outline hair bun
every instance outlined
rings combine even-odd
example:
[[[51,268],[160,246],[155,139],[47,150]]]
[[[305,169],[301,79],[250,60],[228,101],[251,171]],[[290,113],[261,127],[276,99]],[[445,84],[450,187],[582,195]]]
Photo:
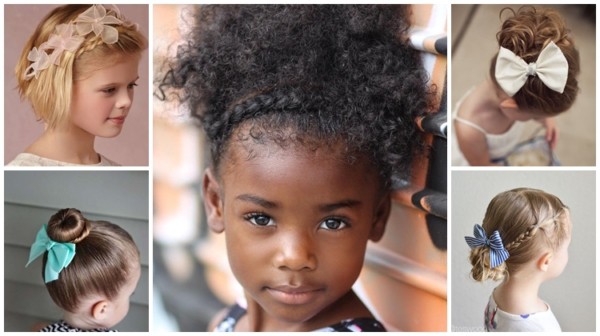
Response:
[[[47,228],[47,235],[53,240],[59,242],[65,242],[78,243],[87,237],[90,231],[91,226],[87,219],[83,216],[79,210],[72,208],[67,208],[60,210],[50,218]]]
[[[488,247],[476,247],[471,250],[469,259],[472,265],[471,275],[473,279],[477,281],[482,282],[489,279],[496,281],[504,279],[507,274],[507,270],[506,263],[503,263],[494,268],[491,268],[490,263],[490,255]]]

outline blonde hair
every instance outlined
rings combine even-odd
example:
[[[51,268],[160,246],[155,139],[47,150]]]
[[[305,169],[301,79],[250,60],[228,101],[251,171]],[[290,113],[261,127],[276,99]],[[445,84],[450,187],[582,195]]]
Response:
[[[59,211],[50,218],[47,227],[47,235],[56,242],[70,242],[76,244],[76,253],[71,263],[61,271],[57,280],[46,283],[47,289],[53,301],[61,308],[66,311],[75,312],[79,305],[81,299],[92,294],[101,294],[110,299],[116,297],[122,287],[131,277],[131,271],[139,264],[140,258],[138,249],[131,236],[123,229],[117,225],[104,221],[91,221],[86,219],[78,209],[68,208]],[[47,262],[47,251],[44,255],[42,271],[44,270]]]
[[[483,281],[488,279],[499,280],[519,270],[526,263],[530,261],[546,249],[556,250],[568,237],[570,233],[567,223],[568,207],[564,205],[558,197],[540,190],[527,188],[519,188],[503,192],[494,197],[487,207],[482,226],[488,236],[497,230],[503,242],[504,246],[510,255],[504,263],[492,269],[490,265],[490,249],[486,246],[473,248],[470,253],[470,261],[472,265],[471,276],[478,281]]]
[[[15,68],[19,93],[22,99],[28,99],[31,104],[37,118],[44,121],[51,128],[56,128],[62,125],[69,119],[73,86],[75,81],[82,79],[89,75],[92,71],[116,64],[124,57],[138,55],[147,48],[147,39],[138,31],[137,27],[111,8],[107,8],[107,13],[117,17],[122,20],[124,24],[114,25],[119,34],[118,41],[113,44],[103,43],[102,38],[93,34],[87,34],[84,41],[74,53],[66,51],[60,56],[58,65],[53,64],[39,74],[38,78],[26,79],[25,72],[31,63],[28,59],[28,55],[32,48],[37,47],[46,42],[59,24],[70,23],[91,6],[89,5],[65,5],[54,9],[43,19],[25,45]]]
[[[505,11],[510,11],[512,15],[503,22],[502,27],[496,36],[500,47],[504,47],[523,59],[526,63],[535,62],[543,49],[552,41],[559,47],[567,60],[569,69],[566,85],[562,94],[549,88],[536,76],[529,76],[523,87],[512,97],[516,102],[519,108],[532,111],[546,117],[556,115],[569,109],[574,102],[579,90],[576,77],[580,71],[580,65],[579,54],[563,19],[557,11],[550,9],[539,9],[529,6],[524,6],[515,11],[510,8],[504,8],[500,13],[500,18]],[[491,78],[497,88],[501,90],[495,78],[496,54],[491,61],[490,72]]]

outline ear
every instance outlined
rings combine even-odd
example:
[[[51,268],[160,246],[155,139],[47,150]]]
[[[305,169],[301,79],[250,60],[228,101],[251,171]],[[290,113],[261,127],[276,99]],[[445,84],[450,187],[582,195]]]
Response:
[[[207,168],[205,171],[203,181],[203,190],[205,210],[209,227],[216,233],[222,233],[225,229],[223,215],[223,210],[221,194],[221,188],[211,169]]]
[[[109,308],[109,302],[105,300],[102,300],[98,301],[92,305],[92,317],[97,321],[102,321],[108,316]]]
[[[390,214],[391,210],[391,195],[387,192],[382,198],[378,205],[376,209],[374,218],[369,237],[369,239],[375,242],[379,241],[382,237],[384,233]]]
[[[500,103],[500,107],[501,109],[510,110],[517,110],[518,108],[518,106],[515,100],[511,98],[509,98],[504,100]]]
[[[543,272],[547,272],[551,263],[552,263],[553,259],[553,253],[551,252],[547,252],[542,255],[537,261],[536,265],[539,270]]]

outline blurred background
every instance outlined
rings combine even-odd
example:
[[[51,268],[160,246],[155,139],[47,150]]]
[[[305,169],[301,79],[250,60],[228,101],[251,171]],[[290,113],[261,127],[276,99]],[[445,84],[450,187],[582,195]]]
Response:
[[[562,15],[571,31],[580,55],[581,72],[578,78],[580,93],[571,109],[557,117],[559,136],[555,153],[563,166],[595,166],[596,161],[596,46],[595,5],[538,5],[534,7],[547,7],[554,8]],[[452,15],[452,58],[451,109],[455,108],[456,103],[472,88],[489,76],[490,61],[498,49],[496,34],[501,27],[500,12],[505,7],[517,9],[523,5],[451,5]],[[539,127],[539,123],[530,120],[524,140],[530,138]]]
[[[369,244],[364,267],[355,289],[379,319],[391,330],[420,331],[443,331],[447,330],[446,248],[447,244],[446,207],[446,76],[446,43],[447,5],[417,5],[413,8],[414,28],[411,33],[415,48],[423,51],[424,65],[437,89],[436,111],[430,115],[439,117],[438,121],[426,120],[423,125],[434,125],[437,131],[424,133],[426,140],[432,147],[431,159],[421,158],[414,163],[414,179],[404,182],[393,195],[393,210],[383,240],[376,244]],[[225,250],[224,236],[211,233],[206,226],[200,192],[202,173],[207,163],[202,136],[198,127],[189,120],[187,111],[176,103],[154,99],[154,246],[153,331],[206,331],[208,323],[217,311],[235,302],[243,293],[230,271]],[[177,47],[193,22],[192,14],[198,7],[179,5],[154,5],[154,61],[155,89],[167,70],[165,60],[175,55]]]

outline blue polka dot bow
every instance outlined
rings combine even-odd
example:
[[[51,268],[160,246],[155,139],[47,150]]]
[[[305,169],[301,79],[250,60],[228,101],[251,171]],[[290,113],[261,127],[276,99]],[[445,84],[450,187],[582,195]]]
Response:
[[[48,254],[44,275],[45,283],[46,283],[59,279],[59,273],[71,263],[75,254],[75,243],[63,243],[54,241],[50,239],[47,233],[46,225],[44,225],[38,232],[35,240],[30,249],[30,254],[27,266],[34,260],[45,253],[47,250]]]
[[[474,248],[482,246],[486,246],[490,248],[490,265],[492,269],[500,265],[506,260],[508,259],[509,255],[508,251],[504,248],[502,240],[498,231],[497,230],[492,233],[489,238],[486,235],[485,231],[481,225],[477,224],[474,227],[474,237],[465,236],[465,239],[468,245],[472,248]]]

